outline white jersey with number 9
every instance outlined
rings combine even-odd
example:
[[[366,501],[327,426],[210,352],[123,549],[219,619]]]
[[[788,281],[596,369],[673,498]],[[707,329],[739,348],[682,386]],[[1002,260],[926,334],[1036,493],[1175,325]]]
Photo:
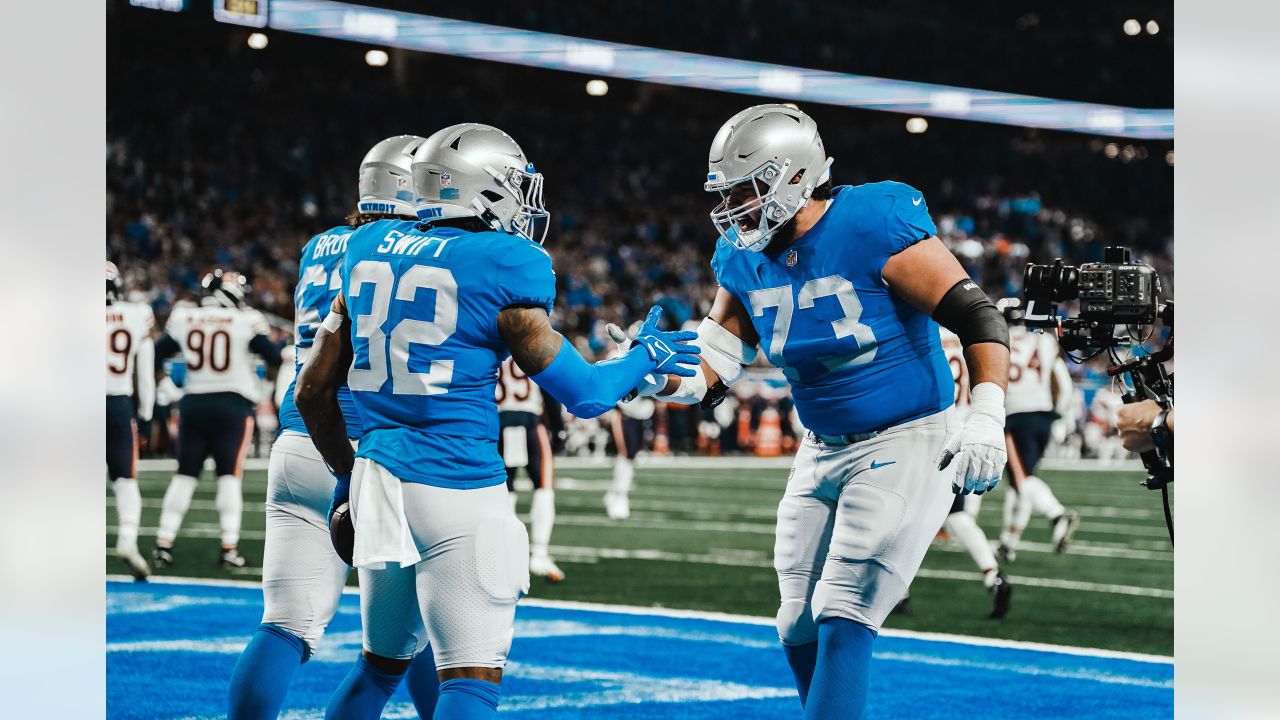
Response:
[[[499,367],[499,380],[496,386],[495,395],[499,412],[510,412],[514,411],[525,412],[542,415],[543,407],[541,391],[518,366],[510,356]]]
[[[107,342],[107,381],[106,394],[132,396],[134,392],[134,381],[138,351],[144,342],[150,342],[154,319],[150,306],[144,303],[117,302],[106,306]],[[152,373],[152,367],[141,368],[141,372]]]

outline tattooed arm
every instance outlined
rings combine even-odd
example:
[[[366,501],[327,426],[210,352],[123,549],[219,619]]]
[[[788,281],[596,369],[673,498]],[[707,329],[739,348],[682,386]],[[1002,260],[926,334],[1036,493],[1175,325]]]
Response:
[[[657,329],[661,315],[660,308],[653,308],[631,351],[619,358],[589,365],[566,338],[552,328],[545,307],[508,307],[499,314],[498,328],[516,363],[533,381],[560,401],[575,416],[586,418],[595,417],[609,410],[650,372],[691,374],[698,361],[698,348],[684,343],[697,337],[694,332],[664,332]]]

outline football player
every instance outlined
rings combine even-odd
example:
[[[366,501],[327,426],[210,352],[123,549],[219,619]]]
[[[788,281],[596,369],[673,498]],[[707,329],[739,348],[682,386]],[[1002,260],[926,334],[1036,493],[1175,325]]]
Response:
[[[164,495],[152,559],[158,568],[174,564],[173,544],[188,509],[205,459],[213,455],[217,477],[215,501],[221,532],[220,565],[224,568],[243,568],[247,562],[237,549],[243,503],[241,488],[243,463],[251,438],[255,400],[259,394],[254,355],[260,355],[271,368],[281,364],[280,348],[270,340],[266,317],[245,305],[246,279],[238,273],[218,268],[201,278],[205,294],[199,306],[175,307],[156,345],[157,362],[181,352],[186,368],[183,396],[179,404],[178,468]]]
[[[992,596],[992,609],[989,617],[1000,619],[1006,616],[1009,610],[1012,592],[1012,585],[1001,568],[986,536],[977,523],[982,495],[956,495],[943,527],[947,534],[967,551],[983,574],[983,583]],[[971,409],[969,393],[969,378],[960,338],[944,327],[940,332],[943,349],[950,367],[955,389],[955,414],[963,421]]]
[[[336,610],[350,569],[330,543],[327,513],[335,482],[311,441],[294,402],[294,382],[289,382],[280,399],[278,436],[271,449],[268,476],[263,574],[264,609],[261,623],[237,663],[230,684],[229,720],[273,719],[278,716],[295,669],[310,658]],[[340,266],[348,238],[357,227],[383,220],[415,218],[411,186],[411,157],[424,138],[408,135],[389,138],[372,147],[360,164],[357,210],[344,223],[312,238],[304,247],[299,263],[299,279],[294,293],[295,321],[294,370],[302,365],[311,349],[314,337],[340,288]],[[420,717],[431,717],[439,688],[429,648],[421,648],[408,673],[408,690]],[[363,425],[346,386],[338,390],[349,441],[358,443]],[[415,597],[400,598],[402,612],[418,613]],[[374,646],[373,654],[396,652]],[[348,675],[348,683],[365,679],[361,676]]]
[[[808,428],[778,510],[775,558],[781,597],[777,626],[807,718],[861,718],[865,709],[872,642],[887,615],[904,595],[956,494],[982,493],[996,486],[1004,465],[1004,390],[1008,375],[1008,332],[1001,314],[939,240],[922,193],[900,182],[831,187],[829,159],[812,118],[790,105],[760,105],[739,112],[721,127],[712,143],[704,189],[723,197],[710,218],[721,236],[710,264],[720,285],[710,313],[698,329],[703,361],[694,377],[647,381],[642,390],[676,402],[716,402],[755,358],[758,344],[788,379],[801,422]],[[953,384],[939,340],[938,323],[960,336],[971,377],[971,412],[962,424],[952,412]]]
[[[541,391],[515,363],[512,358],[507,358],[500,367],[496,391],[500,431],[498,448],[506,467],[507,485],[513,511],[517,502],[515,479],[519,468],[525,468],[535,486],[530,508],[530,573],[555,582],[563,581],[565,575],[549,555],[549,544],[555,520],[554,461],[548,428],[543,421],[544,408]]]
[[[135,386],[137,398],[137,417],[145,422],[151,419],[155,401],[154,346],[151,334],[154,324],[153,312],[148,304],[122,301],[122,283],[118,269],[112,262],[106,262],[106,344],[107,348],[106,409],[106,460],[116,502],[118,520],[116,554],[136,580],[146,580],[151,570],[138,550],[137,540],[142,504],[136,473],[139,445],[134,406]]]
[[[498,368],[508,354],[530,379],[580,417],[600,416],[650,372],[689,374],[698,362],[692,334],[659,331],[660,309],[654,307],[631,352],[621,358],[591,365],[549,323],[556,285],[550,257],[541,245],[549,217],[542,203],[543,179],[513,139],[492,126],[469,123],[448,127],[431,136],[416,152],[413,171],[420,223],[387,221],[359,228],[350,236],[342,266],[342,287],[299,375],[294,397],[313,441],[337,478],[331,524],[340,537],[348,503],[354,523],[353,563],[420,602],[419,614],[371,612],[364,622],[367,637],[414,630],[429,636],[441,682],[436,718],[487,718],[496,714],[502,673],[513,636],[515,604],[528,588],[528,535],[507,500],[505,466],[497,448],[499,428],[495,399]],[[329,705],[330,717],[377,717],[391,692],[336,694]],[[357,451],[350,445],[337,393],[345,381],[365,428]],[[409,658],[414,648],[407,642],[398,658]]]
[[[635,460],[644,443],[644,425],[655,413],[655,403],[651,398],[639,397],[620,404],[610,415],[609,421],[615,449],[615,458],[612,471],[612,483],[603,500],[607,516],[613,520],[626,520],[630,515],[629,493],[633,484]],[[609,324],[609,332],[615,341],[627,338],[615,325]],[[612,350],[612,356],[627,351],[624,344]],[[635,323],[631,329],[632,333],[638,331],[639,324]]]
[[[1050,441],[1053,423],[1071,395],[1072,382],[1055,337],[1048,333],[1032,333],[1026,328],[1023,309],[1018,299],[1001,300],[1002,310],[1010,329],[1010,372],[1006,404],[1006,436],[1011,480],[1010,491],[1005,493],[1003,513],[1004,527],[997,553],[1003,562],[1014,562],[1019,542],[1033,511],[1051,519],[1053,549],[1060,554],[1068,546],[1079,524],[1080,516],[1076,511],[1065,508],[1045,482],[1033,473]]]

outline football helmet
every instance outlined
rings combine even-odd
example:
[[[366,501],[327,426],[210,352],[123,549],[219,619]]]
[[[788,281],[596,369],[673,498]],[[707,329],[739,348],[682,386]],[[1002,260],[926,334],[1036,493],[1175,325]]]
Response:
[[[245,299],[248,288],[247,280],[237,272],[217,268],[203,276],[200,284],[208,294],[207,298],[210,303],[233,309],[239,309],[245,307]]]
[[[414,216],[415,208],[411,166],[415,152],[425,139],[414,135],[403,135],[384,139],[367,152],[360,165],[358,186],[359,190],[358,212]]]
[[[117,266],[113,263],[107,260],[106,265],[106,305],[111,305],[118,301],[122,296],[123,287],[121,278]]]
[[[815,187],[827,181],[833,159],[827,157],[815,121],[792,105],[766,104],[748,108],[731,117],[716,134],[709,153],[705,191],[721,193],[723,202],[712,211],[711,219],[720,235],[737,249],[755,252],[765,248],[774,233],[808,203]],[[746,184],[747,198],[734,197],[734,188]]]
[[[425,221],[464,217],[477,217],[493,230],[519,235],[538,243],[544,242],[550,216],[543,204],[543,176],[535,170],[517,143],[506,133],[492,126],[475,123],[464,123],[445,128],[432,135],[417,149],[412,166],[418,218]]]

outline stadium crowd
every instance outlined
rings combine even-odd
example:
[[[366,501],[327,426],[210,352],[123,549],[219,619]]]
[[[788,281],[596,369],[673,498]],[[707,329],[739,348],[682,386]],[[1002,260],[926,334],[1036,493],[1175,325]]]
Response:
[[[202,273],[217,264],[244,272],[252,281],[251,305],[277,317],[282,340],[291,325],[298,252],[310,236],[336,224],[354,206],[355,171],[365,150],[382,137],[408,132],[424,135],[455,121],[484,121],[509,130],[547,177],[547,203],[554,220],[547,242],[559,277],[556,319],[562,331],[597,353],[608,349],[604,323],[630,324],[656,301],[677,321],[697,320],[708,310],[715,287],[708,263],[716,237],[706,214],[718,200],[700,189],[710,137],[725,119],[753,98],[617,81],[607,97],[587,97],[580,76],[397,52],[388,68],[367,68],[358,58],[364,49],[317,39],[277,36],[263,53],[246,48],[241,31],[187,33],[164,17],[167,32],[143,45],[130,44],[130,33],[145,32],[151,17],[131,13],[108,35],[107,254],[121,269],[129,297],[151,303],[161,326],[173,302],[196,288]],[[1128,143],[1084,136],[936,120],[925,134],[906,134],[901,116],[815,106],[808,108],[825,132],[836,184],[888,179],[906,181],[923,191],[943,239],[993,298],[1018,294],[1025,261],[1100,259],[1105,244],[1128,244],[1170,282],[1172,275],[1172,175],[1170,142]],[[574,32],[552,23],[548,30]]]

